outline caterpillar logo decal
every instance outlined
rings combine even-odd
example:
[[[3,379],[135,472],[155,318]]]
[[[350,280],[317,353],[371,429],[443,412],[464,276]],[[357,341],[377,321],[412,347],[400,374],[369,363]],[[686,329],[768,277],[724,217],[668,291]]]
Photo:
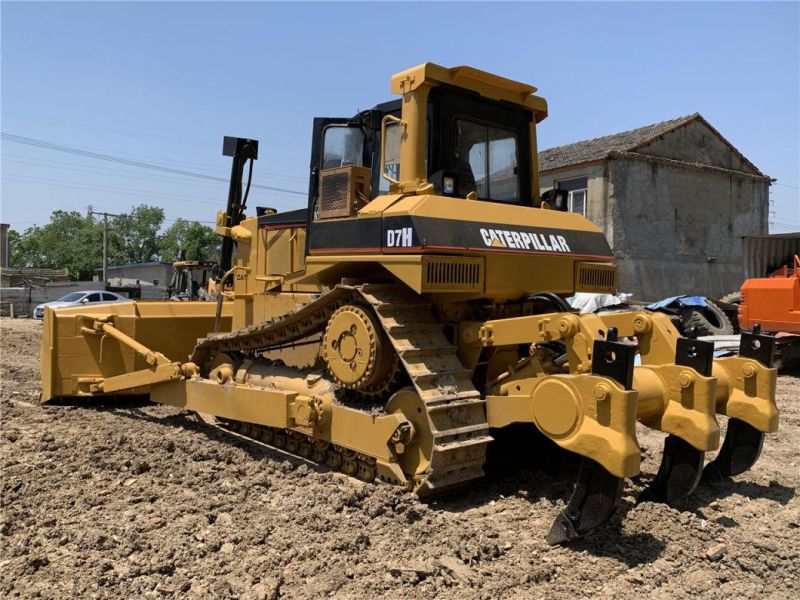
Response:
[[[603,233],[598,231],[556,229],[552,227],[534,226],[506,223],[479,223],[450,218],[403,215],[380,217],[320,220],[313,223],[309,232],[309,248],[311,253],[356,252],[372,253],[383,250],[391,253],[448,250],[468,250],[561,256],[567,255],[591,258],[612,259],[613,254]]]
[[[480,228],[480,234],[484,243],[487,247],[506,248],[522,250],[530,250],[565,253],[571,253],[570,247],[563,236],[550,234],[530,233],[523,231],[518,231],[499,229],[488,229]]]

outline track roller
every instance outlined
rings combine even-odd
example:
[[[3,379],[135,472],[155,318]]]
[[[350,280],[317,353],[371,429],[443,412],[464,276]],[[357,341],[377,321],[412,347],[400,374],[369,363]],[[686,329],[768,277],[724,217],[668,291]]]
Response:
[[[704,452],[696,449],[683,439],[670,434],[665,440],[664,449],[661,462],[656,477],[640,495],[637,502],[661,502],[672,506],[684,499],[694,490],[700,480],[704,461]]]
[[[584,536],[610,519],[622,494],[624,479],[613,476],[596,462],[586,458],[582,458],[574,491],[567,505],[554,522],[546,538],[549,545],[568,543]]]
[[[721,481],[732,476],[740,474],[748,470],[755,464],[761,452],[765,434],[741,420],[734,418],[730,418],[723,444],[716,458],[705,466],[702,473],[702,483],[711,483]]]

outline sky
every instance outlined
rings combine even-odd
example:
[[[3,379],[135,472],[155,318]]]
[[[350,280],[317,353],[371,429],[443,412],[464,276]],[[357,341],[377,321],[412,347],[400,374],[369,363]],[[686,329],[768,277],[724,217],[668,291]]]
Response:
[[[778,180],[771,188],[770,232],[800,231],[800,3],[605,3],[205,3],[183,2],[20,3],[3,1],[0,7],[0,128],[4,135],[0,151],[0,219],[18,230],[47,222],[53,210],[124,212],[141,203],[164,207],[168,224],[179,217],[210,223],[226,203],[230,159],[221,155],[223,135],[256,138],[261,142],[253,182],[278,190],[252,189],[250,204],[289,210],[306,203],[312,118],[316,116],[347,116],[392,98],[388,86],[391,74],[429,60],[446,66],[469,65],[537,86],[549,105],[549,117],[538,126],[539,149],[612,133],[699,112],[763,172]],[[206,176],[199,178],[91,158],[80,150]]]

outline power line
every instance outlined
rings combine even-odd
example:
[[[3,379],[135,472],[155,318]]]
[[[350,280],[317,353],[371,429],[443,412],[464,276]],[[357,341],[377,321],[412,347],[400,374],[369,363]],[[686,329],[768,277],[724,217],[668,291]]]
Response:
[[[131,130],[104,126],[86,123],[82,123],[55,118],[30,115],[12,112],[5,112],[6,115],[18,118],[35,120],[60,124],[73,129],[88,129],[102,130],[126,134],[132,136],[158,138],[173,141],[178,141],[186,145],[203,145],[214,146],[213,142],[195,140],[184,138],[179,138],[138,130]]]
[[[145,190],[95,184],[83,184],[75,182],[65,182],[61,180],[9,173],[3,172],[2,178],[37,184],[102,192],[110,192],[118,194],[149,198],[156,198],[186,202],[210,204],[220,206],[221,202],[212,198],[171,194],[166,194]],[[286,201],[272,202],[280,207],[284,206]]]
[[[210,199],[176,195],[165,195],[144,190],[138,190],[130,188],[122,188],[114,186],[93,185],[89,185],[77,183],[65,182],[59,180],[23,175],[11,174],[3,172],[2,178],[25,182],[51,186],[79,189],[102,192],[110,192],[118,194],[149,198],[159,198],[178,201],[202,203],[207,204],[220,205],[220,202]]]
[[[41,159],[23,160],[30,157],[12,154],[6,154],[3,158],[3,162],[7,162],[35,166],[45,165],[50,169],[58,169],[90,174],[104,174],[113,177],[122,177],[130,179],[153,181],[160,183],[174,183],[180,185],[207,189],[222,190],[221,184],[213,183],[188,182],[176,176],[153,174],[144,174],[101,166],[93,166],[60,161],[56,161]]]
[[[42,148],[105,161],[184,176],[228,183],[225,178],[187,171],[141,161],[128,159],[103,153],[92,152],[74,147],[62,145],[8,133],[2,132],[0,136],[3,140]],[[257,184],[253,184],[252,187],[282,193],[305,196],[306,192]]]
[[[185,145],[218,146],[212,142],[187,139],[182,137],[178,138],[139,130],[133,130],[114,128],[53,118],[7,112],[3,114],[24,118],[64,124],[73,129],[93,129],[114,131],[132,136],[142,136],[155,137],[178,142]],[[140,154],[111,150],[105,148],[89,147],[84,147],[83,150],[92,150],[104,153],[111,153],[125,157],[152,159],[162,163],[169,163],[194,166],[207,170],[213,170],[225,173],[227,169],[217,164],[209,164],[150,155]],[[303,183],[307,183],[307,177],[268,171],[260,171],[260,175],[298,181]]]
[[[154,174],[147,174],[135,173],[109,167],[84,165],[77,166],[73,163],[40,159],[32,160],[21,160],[16,157],[21,155],[7,154],[3,157],[3,162],[8,162],[33,166],[46,165],[48,169],[57,169],[80,173],[95,174],[104,174],[114,177],[121,177],[138,181],[152,181],[158,183],[167,183],[184,187],[193,187],[211,190],[221,191],[221,184],[211,183],[189,182],[175,176]],[[11,173],[19,177],[33,177],[35,176],[21,173]],[[160,192],[152,192],[157,195]],[[13,158],[5,158],[9,156]]]

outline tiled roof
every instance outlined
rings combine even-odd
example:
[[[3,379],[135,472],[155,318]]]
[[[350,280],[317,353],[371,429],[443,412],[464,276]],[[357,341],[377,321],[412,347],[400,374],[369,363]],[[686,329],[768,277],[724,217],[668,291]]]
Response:
[[[672,130],[700,117],[699,113],[693,114],[627,131],[542,150],[539,154],[539,171],[545,171],[605,159],[611,152],[619,152],[630,151]]]

